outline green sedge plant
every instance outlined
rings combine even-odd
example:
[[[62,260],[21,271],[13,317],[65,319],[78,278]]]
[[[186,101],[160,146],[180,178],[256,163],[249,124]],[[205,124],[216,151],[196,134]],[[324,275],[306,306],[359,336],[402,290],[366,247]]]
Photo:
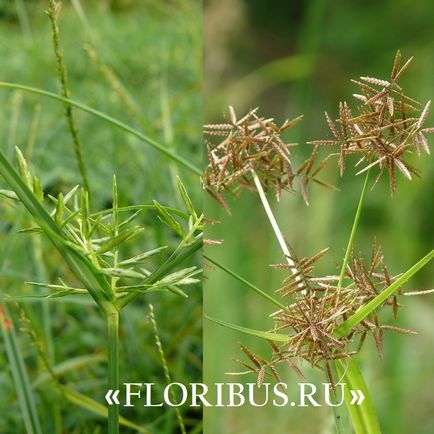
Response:
[[[73,110],[84,111],[135,138],[165,156],[168,162],[181,166],[198,181],[202,171],[189,160],[176,153],[168,144],[158,142],[141,131],[105,113],[71,99],[71,95],[58,22],[61,9],[61,2],[49,0],[47,12],[51,25],[53,45],[60,88],[60,94],[14,83],[1,83],[0,87],[39,95],[62,103],[72,142],[76,163],[81,177],[80,184],[53,196],[30,168],[30,152],[15,148],[16,165],[12,164],[9,152],[0,149],[0,176],[7,186],[0,193],[5,207],[15,210],[20,217],[22,208],[27,210],[31,223],[29,227],[19,228],[20,218],[13,226],[14,231],[33,236],[36,244],[41,236],[49,240],[66,265],[63,275],[59,275],[57,282],[31,281],[25,282],[37,292],[35,296],[16,296],[10,293],[2,299],[8,302],[22,302],[48,299],[89,301],[95,304],[106,323],[107,337],[107,389],[115,390],[120,388],[119,350],[121,311],[141,295],[153,293],[168,293],[181,298],[188,297],[181,287],[199,282],[200,268],[192,265],[194,255],[202,246],[203,216],[195,208],[180,178],[174,175],[176,209],[155,201],[151,203],[122,206],[117,177],[113,175],[110,205],[95,212],[91,178],[86,157],[86,145],[80,136]],[[43,428],[37,409],[37,393],[33,390],[8,307],[6,302],[0,309],[0,317],[6,352],[20,405],[26,432],[39,434]],[[150,431],[119,415],[119,407],[103,405],[71,388],[64,387],[57,383],[57,378],[43,349],[38,348],[38,353],[63,396],[76,405],[108,418],[108,433],[118,433],[120,424],[142,433]],[[154,215],[154,227],[165,225],[174,233],[170,240],[149,250],[137,251],[150,228],[142,223],[144,213]],[[150,320],[166,381],[170,376],[158,333],[154,312],[150,307]],[[180,431],[186,432],[180,411],[175,411]],[[37,337],[30,340],[38,347]]]
[[[305,378],[299,365],[302,360],[323,371],[331,385],[343,382],[363,392],[365,399],[360,406],[351,405],[351,394],[346,390],[344,398],[353,428],[346,426],[339,407],[333,407],[336,431],[340,433],[375,434],[381,431],[369,392],[355,358],[364,345],[367,335],[372,335],[378,351],[382,355],[384,330],[410,335],[415,332],[395,325],[382,323],[379,311],[389,306],[395,319],[399,309],[401,296],[429,294],[432,290],[403,292],[402,286],[416,273],[434,258],[433,249],[405,272],[394,276],[388,269],[381,249],[374,239],[370,254],[358,253],[355,241],[363,207],[370,184],[374,188],[383,176],[388,174],[391,194],[395,194],[397,172],[409,180],[421,174],[409,161],[410,154],[430,153],[426,136],[434,130],[425,126],[431,103],[421,104],[405,94],[398,81],[413,59],[401,63],[401,53],[397,51],[389,81],[365,76],[353,81],[360,90],[354,96],[359,105],[340,102],[337,122],[326,112],[326,118],[332,138],[308,142],[314,146],[311,156],[296,169],[292,161],[297,148],[283,140],[281,133],[300,121],[302,117],[286,121],[279,127],[272,118],[259,117],[257,108],[239,119],[231,106],[226,122],[206,125],[205,131],[209,162],[205,173],[204,188],[230,213],[226,194],[235,195],[244,188],[256,192],[274,232],[284,261],[271,266],[275,269],[283,270],[287,275],[274,295],[257,287],[208,255],[204,256],[212,265],[227,273],[276,307],[271,316],[273,327],[266,331],[252,329],[210,317],[216,323],[239,332],[264,339],[269,343],[271,356],[266,358],[252,352],[244,344],[239,345],[248,361],[239,361],[245,370],[242,374],[255,373],[259,387],[267,375],[280,382],[279,369],[289,365],[301,378]],[[309,205],[309,186],[314,183],[333,189],[337,189],[317,176],[335,158],[341,175],[346,171],[348,161],[356,158],[357,175],[364,174],[364,180],[345,252],[337,274],[318,275],[315,271],[316,262],[326,255],[328,249],[324,249],[310,257],[299,258],[282,232],[269,203],[267,193],[273,190],[279,200],[282,190],[295,191],[298,185],[305,203]],[[319,160],[321,147],[328,149],[327,155]],[[369,179],[375,173],[376,177],[371,184]]]

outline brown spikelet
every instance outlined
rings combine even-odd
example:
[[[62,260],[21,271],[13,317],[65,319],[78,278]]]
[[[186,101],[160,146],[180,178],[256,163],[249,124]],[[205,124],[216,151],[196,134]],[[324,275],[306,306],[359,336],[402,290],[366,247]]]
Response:
[[[262,366],[259,371],[258,376],[257,382],[257,386],[260,387],[263,383],[265,375],[265,368],[266,367]]]
[[[364,163],[364,167],[358,171],[358,175],[377,168],[378,173],[373,184],[373,188],[386,171],[389,175],[391,193],[395,192],[397,183],[396,178],[396,168],[406,178],[410,180],[417,171],[410,165],[406,158],[414,149],[419,156],[422,148],[429,154],[428,142],[424,134],[428,130],[423,128],[428,116],[431,102],[430,101],[421,109],[421,104],[405,94],[397,82],[412,62],[412,57],[401,66],[401,54],[398,50],[395,57],[391,75],[391,81],[370,77],[361,77],[360,81],[351,80],[362,92],[354,95],[363,105],[356,107],[359,113],[353,117],[352,110],[346,102],[340,102],[339,107],[339,116],[340,132],[330,117],[326,112],[326,121],[333,135],[333,139],[317,140],[308,142],[317,146],[340,146],[338,165],[342,177],[346,167],[346,161],[349,156],[357,154],[358,158],[357,166]],[[409,116],[410,113],[420,114],[418,116]]]

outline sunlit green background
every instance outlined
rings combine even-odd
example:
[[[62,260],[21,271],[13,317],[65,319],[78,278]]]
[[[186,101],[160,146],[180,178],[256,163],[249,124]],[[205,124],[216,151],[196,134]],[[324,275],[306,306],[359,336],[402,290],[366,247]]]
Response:
[[[64,0],[59,24],[69,76],[72,98],[107,113],[144,132],[154,139],[171,147],[199,167],[201,163],[202,86],[202,4],[198,1]],[[48,310],[39,303],[8,303],[32,384],[47,373],[26,333],[21,330],[26,324],[20,316],[20,308],[30,321],[29,327],[50,357],[51,366],[56,367],[62,362],[70,361],[70,367],[58,378],[62,383],[102,404],[106,388],[105,322],[91,302],[66,303],[60,299],[50,302]],[[177,174],[181,177],[197,207],[201,206],[202,195],[198,177],[176,166],[138,140],[85,113],[75,111],[95,199],[95,210],[111,206],[111,185],[113,173],[117,174],[120,193],[120,205],[149,204],[155,199],[164,204],[182,207],[175,183]],[[202,325],[202,294],[200,284],[188,288],[190,298],[186,300],[168,295],[143,297],[123,311],[121,317],[121,381],[155,382],[159,391],[164,387],[163,372],[149,322],[147,304],[153,302],[163,344],[174,382],[201,381]],[[13,149],[16,144],[29,156],[29,137],[35,136],[30,164],[49,194],[64,193],[80,182],[70,136],[60,104],[34,95],[0,88],[0,146],[13,162]],[[54,92],[59,92],[48,17],[44,14],[48,1],[0,0],[0,80],[30,85]],[[40,246],[28,235],[17,235],[16,230],[31,224],[26,214],[3,199],[0,203],[0,297],[35,294],[39,289],[24,285],[24,281],[56,282],[58,277],[66,272],[62,260],[42,237]],[[106,433],[106,422],[104,418],[69,402],[59,394],[53,382],[49,380],[34,389],[44,433]],[[24,433],[22,418],[3,343],[0,336],[0,434]],[[120,409],[122,415],[156,433],[179,432],[173,410],[145,409],[139,405],[133,409]],[[127,254],[145,251],[165,243],[175,244],[175,238],[157,219],[154,212],[142,213],[140,223],[148,229]],[[111,70],[123,89],[122,94],[129,102],[128,107],[83,49],[84,41],[92,41],[101,61]],[[188,431],[201,430],[201,413],[185,409],[184,416]],[[79,365],[77,357],[90,355],[88,363]],[[7,188],[2,180],[0,189]],[[121,432],[136,432],[123,428]]]
[[[401,81],[407,93],[424,102],[434,98],[434,27],[432,1],[409,2],[402,0],[373,1],[313,0],[308,1],[208,0],[205,12],[205,109],[207,122],[219,122],[230,103],[240,115],[249,109],[259,106],[262,114],[280,121],[301,114],[305,114],[305,121],[286,135],[289,142],[297,141],[306,155],[311,148],[304,141],[328,137],[324,109],[336,118],[338,103],[357,91],[349,80],[364,75],[388,78],[397,48],[401,49],[404,58],[415,56],[414,62]],[[407,307],[400,310],[398,320],[394,322],[390,312],[385,312],[384,321],[420,332],[417,336],[384,334],[384,360],[380,359],[371,340],[366,344],[358,358],[367,381],[384,434],[415,433],[426,434],[434,432],[433,362],[434,358],[434,297],[426,296],[401,300]],[[387,263],[393,273],[403,272],[433,248],[433,192],[434,172],[432,156],[412,160],[423,173],[423,178],[408,182],[398,175],[398,192],[391,198],[386,177],[367,197],[356,242],[358,248],[368,252],[374,236],[382,246]],[[285,193],[279,205],[271,200],[284,234],[299,256],[308,256],[327,246],[331,247],[329,254],[318,263],[318,273],[334,273],[342,259],[363,179],[350,168],[340,180],[335,168],[331,167],[322,177],[342,188],[340,194],[313,186],[310,208],[304,205],[299,194]],[[206,247],[208,254],[263,289],[270,292],[279,286],[285,274],[270,269],[269,264],[281,261],[281,255],[258,199],[253,193],[243,193],[239,199],[230,201],[233,214],[230,218],[208,197],[205,204],[207,216],[222,222],[208,229],[208,238],[224,239],[223,245]],[[205,411],[205,426],[208,433],[260,434],[265,433],[334,433],[331,409],[253,408],[246,406],[239,409],[214,409]],[[248,327],[265,330],[272,325],[268,316],[275,308],[218,269],[208,269],[205,287],[205,313],[216,318]],[[255,377],[230,377],[224,373],[244,370],[231,360],[242,357],[237,342],[241,341],[265,356],[269,355],[266,344],[208,322],[205,326],[204,352],[204,375],[208,383],[231,381],[255,381]],[[428,289],[434,287],[434,266],[430,263],[406,285],[406,289]],[[303,369],[308,379],[318,384],[326,379],[305,365]],[[291,385],[299,379],[289,371],[284,378]],[[431,113],[427,125],[432,126],[434,117]]]

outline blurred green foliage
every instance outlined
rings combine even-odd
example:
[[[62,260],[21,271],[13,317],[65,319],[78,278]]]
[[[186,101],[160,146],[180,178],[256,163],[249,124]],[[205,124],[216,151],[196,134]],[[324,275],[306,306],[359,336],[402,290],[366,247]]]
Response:
[[[59,22],[72,98],[113,116],[171,147],[198,166],[201,161],[202,87],[202,12],[200,3],[194,0],[164,2],[82,1],[64,2]],[[121,206],[149,203],[154,199],[165,205],[182,207],[176,185],[176,175],[180,176],[196,206],[200,208],[202,195],[197,177],[178,167],[143,143],[89,115],[76,110],[75,114],[84,148],[96,210],[111,207],[112,177],[116,172]],[[106,386],[105,347],[106,334],[105,323],[91,303],[79,300],[73,303],[56,300],[48,304],[34,303],[9,304],[31,382],[48,373],[23,327],[34,329],[36,342],[40,344],[53,366],[83,355],[95,356],[88,364],[77,365],[59,377],[59,381],[103,404]],[[121,318],[121,381],[155,382],[159,391],[164,387],[163,372],[148,316],[147,303],[153,303],[161,337],[173,379],[180,382],[201,381],[202,295],[200,285],[189,289],[189,298],[185,300],[171,295],[153,295],[141,297],[123,312]],[[17,144],[28,156],[34,173],[40,177],[46,193],[55,194],[69,190],[80,181],[62,104],[23,92],[0,89],[0,145],[13,161],[13,149]],[[48,18],[45,14],[46,1],[0,1],[0,36],[1,80],[28,85],[59,93]],[[0,206],[0,284],[2,297],[34,294],[38,289],[23,285],[24,280],[54,282],[66,272],[64,263],[43,238],[16,234],[16,230],[28,226],[29,220],[25,212],[18,212],[2,199]],[[44,432],[92,433],[105,432],[107,420],[66,401],[50,380],[35,389],[38,408]],[[2,391],[0,402],[0,433],[23,433],[20,409],[1,339],[0,344],[0,384]],[[175,412],[138,407],[120,410],[122,415],[156,433],[178,432]],[[140,214],[141,223],[148,228],[140,240],[140,251],[165,243],[174,244],[173,236],[151,211]],[[121,85],[122,93],[115,89],[83,49],[83,42],[92,42],[101,63],[108,67]],[[201,430],[201,413],[185,410],[184,415],[187,428]],[[124,106],[121,95],[130,101],[131,107]],[[136,254],[133,246],[125,254]],[[124,428],[120,432],[135,432]]]
[[[293,152],[297,165],[312,149],[305,141],[329,137],[324,110],[336,119],[340,100],[351,100],[356,88],[349,80],[364,75],[388,79],[397,48],[401,50],[405,59],[414,55],[414,61],[401,82],[407,93],[424,103],[434,98],[434,34],[431,1],[422,1],[411,4],[403,0],[372,1],[312,0],[301,2],[265,2],[258,0],[218,1],[208,0],[205,12],[205,110],[207,123],[220,122],[228,104],[233,105],[239,115],[259,105],[261,115],[281,121],[304,113],[305,120],[286,135],[288,142],[299,142],[299,149]],[[380,360],[372,341],[358,357],[372,394],[384,433],[430,433],[434,431],[432,366],[434,336],[432,322],[434,307],[434,297],[426,296],[401,300],[407,307],[401,311],[395,323],[390,315],[387,319],[391,323],[419,331],[419,336],[385,335],[384,360]],[[368,194],[356,240],[356,248],[368,254],[374,236],[382,246],[386,261],[394,273],[403,272],[434,247],[433,219],[434,207],[433,195],[434,173],[432,156],[415,157],[412,162],[421,170],[423,178],[408,182],[400,176],[397,194],[391,198],[386,178]],[[300,194],[285,193],[279,204],[271,199],[276,216],[286,237],[299,256],[308,256],[330,245],[330,251],[318,264],[318,273],[334,274],[342,259],[363,181],[350,166],[342,179],[332,163],[322,177],[342,189],[337,193],[313,186],[310,207],[304,205]],[[244,192],[239,198],[229,200],[233,214],[230,218],[208,197],[205,203],[206,215],[222,222],[209,228],[207,238],[224,239],[222,246],[207,246],[206,252],[262,289],[271,292],[280,286],[285,273],[270,269],[269,264],[281,261],[281,253],[255,193]],[[219,433],[223,426],[228,433],[334,433],[331,409],[307,409],[245,408],[205,410],[206,432]],[[274,308],[222,271],[211,269],[207,273],[204,312],[214,318],[265,331],[272,324],[268,316]],[[242,357],[236,341],[241,341],[265,356],[270,355],[265,344],[207,322],[204,337],[204,376],[209,383],[235,380],[223,373],[244,370],[230,359]],[[434,286],[434,266],[430,263],[406,285],[406,289],[428,289]],[[303,369],[308,379],[318,384],[325,379],[304,364]],[[299,379],[289,371],[285,379],[292,385]],[[432,127],[434,118],[432,111],[426,124]],[[255,381],[255,377],[239,377],[240,381]]]

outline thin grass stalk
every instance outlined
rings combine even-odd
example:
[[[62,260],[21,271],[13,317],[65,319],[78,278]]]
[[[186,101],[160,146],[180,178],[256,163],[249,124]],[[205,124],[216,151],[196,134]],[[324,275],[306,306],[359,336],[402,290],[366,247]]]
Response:
[[[115,126],[137,138],[143,142],[146,143],[167,157],[190,170],[190,171],[198,176],[203,176],[203,170],[199,168],[186,159],[146,135],[122,122],[102,112],[78,102],[68,98],[65,98],[54,93],[28,86],[12,83],[0,82],[0,87],[14,89],[19,89],[28,92],[44,96],[70,105],[99,118],[107,122],[113,126]]]
[[[108,335],[108,390],[119,390],[119,312],[113,312],[106,315]],[[108,407],[108,434],[119,434],[119,407],[116,403]]]
[[[53,44],[56,60],[57,68],[57,72],[60,80],[62,97],[66,98],[70,98],[70,93],[68,85],[67,69],[64,60],[64,53],[60,41],[60,33],[58,25],[58,18],[62,4],[54,0],[49,0],[49,7],[47,11],[51,24]],[[85,161],[83,148],[72,111],[72,105],[68,103],[65,103],[65,114],[73,142],[75,154],[79,169],[83,182],[84,188],[88,191],[90,202],[92,196],[90,188],[88,171]]]
[[[351,404],[352,396],[347,392],[344,396],[345,401],[352,424],[356,434],[369,434],[379,433],[379,424],[369,392],[357,363],[354,358],[349,357],[349,366],[352,369],[344,371],[339,363],[335,363],[335,367],[339,376],[343,376],[349,387],[351,387],[351,381],[354,381],[354,377],[357,377],[357,382],[366,397],[361,405],[361,409],[353,409]],[[351,253],[355,237],[358,227],[362,210],[366,195],[369,176],[369,169],[365,177],[354,219],[343,262],[337,287],[337,291],[336,304],[339,300],[339,293],[342,287],[346,269]],[[364,417],[359,416],[363,411]],[[335,422],[338,424],[338,417]]]
[[[368,182],[369,178],[369,169],[366,174],[364,183],[362,189],[353,223],[350,235],[344,257],[337,286],[337,292],[336,303],[338,303],[339,298],[339,294],[341,290],[346,270],[351,253],[352,248],[354,241],[355,236],[358,226],[362,209],[366,195]]]
[[[158,328],[154,312],[153,304],[149,304],[148,306],[150,314],[151,325],[152,325],[154,337],[159,355],[161,360],[162,365],[165,379],[167,384],[169,384],[172,382],[170,373],[165,355],[161,341],[160,336],[159,338]],[[186,430],[183,418],[181,413],[179,407],[174,407],[176,415],[177,420],[180,430],[182,434],[186,434]],[[171,391],[172,399],[174,394],[172,390]]]

